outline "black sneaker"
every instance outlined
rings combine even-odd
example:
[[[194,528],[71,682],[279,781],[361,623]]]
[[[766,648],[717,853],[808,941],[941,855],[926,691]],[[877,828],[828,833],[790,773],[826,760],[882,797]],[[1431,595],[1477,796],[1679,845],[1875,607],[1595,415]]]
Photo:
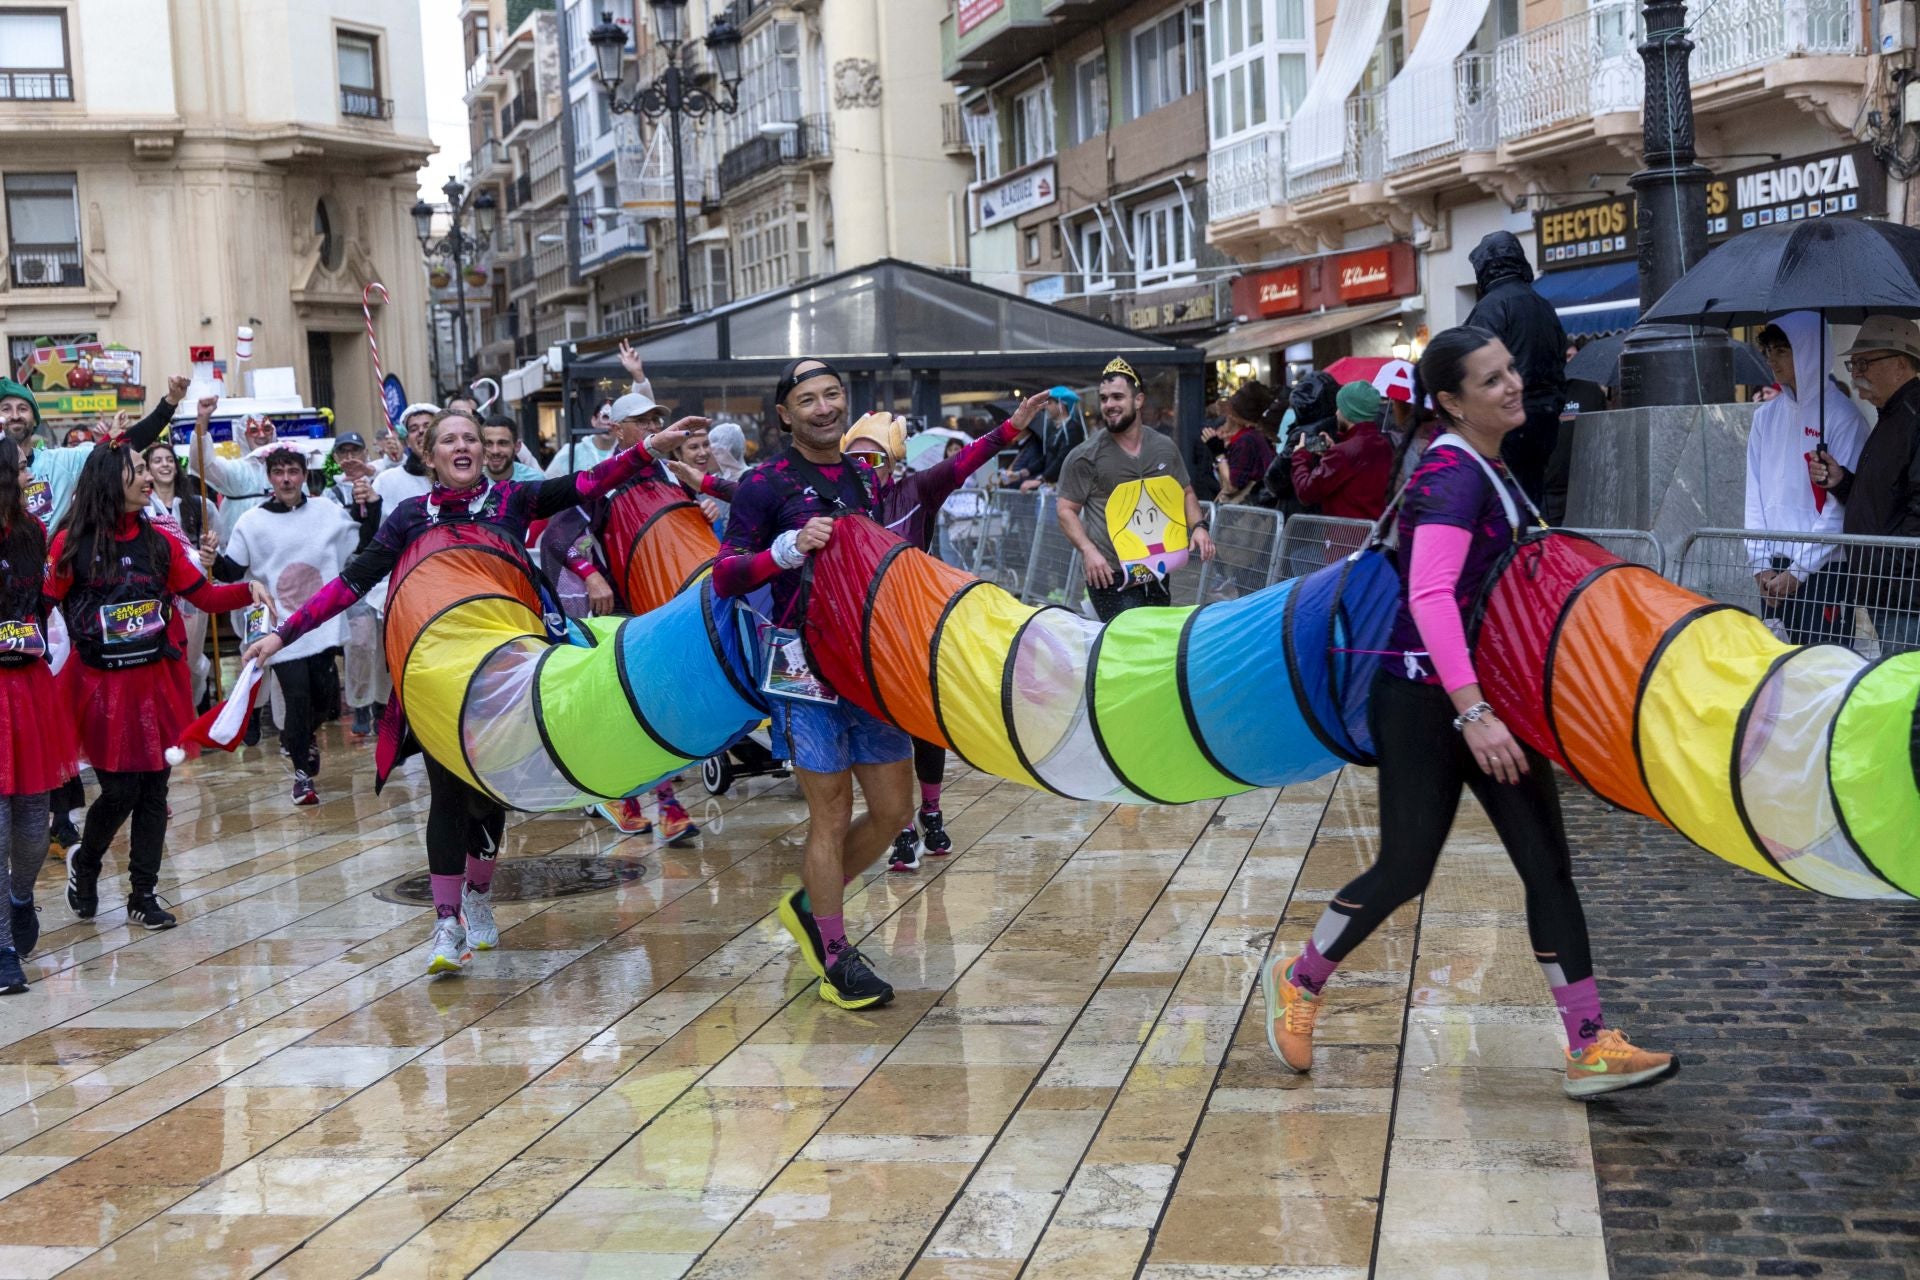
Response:
[[[844,1009],[855,1010],[883,1006],[892,1000],[894,992],[891,986],[875,974],[859,950],[849,943],[836,957],[832,966],[828,968],[818,988],[819,997]]]
[[[292,803],[297,807],[307,807],[319,805],[320,801],[310,775],[304,771],[297,770],[292,788]]]
[[[926,851],[929,856],[944,857],[952,851],[952,841],[950,835],[945,831],[942,811],[937,808],[924,808],[920,810],[919,816]]]
[[[0,994],[20,994],[28,991],[28,982],[17,950],[13,948],[0,949]]]
[[[805,889],[796,889],[781,899],[777,909],[777,916],[782,924],[799,945],[804,960],[813,972],[824,980],[827,974],[823,943],[812,913],[798,905]]]
[[[34,951],[40,935],[39,908],[32,902],[10,902],[10,920],[11,934],[15,948],[21,958],[26,958]]]
[[[80,841],[79,831],[69,817],[62,815],[53,822],[50,831],[50,852],[53,857],[64,860],[73,849],[77,847]]]
[[[84,886],[80,885],[80,876],[71,858],[68,862],[68,882],[66,890],[66,899],[70,908],[79,919],[85,920],[94,918],[98,908],[97,879]]]
[[[261,717],[260,712],[257,708],[250,713],[246,731],[243,738],[243,744],[250,747],[259,745],[261,735]]]
[[[904,873],[917,871],[921,864],[921,848],[918,836],[912,828],[908,828],[897,835],[893,844],[888,868],[892,872]]]
[[[130,895],[127,904],[127,917],[129,922],[139,924],[151,930],[162,930],[176,927],[178,918],[161,904],[156,894],[150,893]]]

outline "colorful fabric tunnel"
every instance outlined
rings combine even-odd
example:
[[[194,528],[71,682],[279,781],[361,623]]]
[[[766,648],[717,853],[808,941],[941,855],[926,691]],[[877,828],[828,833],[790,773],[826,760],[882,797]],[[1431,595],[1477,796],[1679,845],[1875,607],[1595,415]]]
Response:
[[[1754,615],[1706,600],[1575,535],[1557,533],[1521,542],[1500,567],[1475,619],[1475,663],[1491,702],[1514,732],[1607,800],[1670,825],[1704,849],[1757,874],[1841,898],[1894,898],[1920,891],[1920,858],[1888,830],[1883,814],[1903,808],[1906,833],[1920,824],[1920,791],[1910,751],[1920,690],[1920,661],[1907,654],[1872,665],[1841,646],[1786,646]]]

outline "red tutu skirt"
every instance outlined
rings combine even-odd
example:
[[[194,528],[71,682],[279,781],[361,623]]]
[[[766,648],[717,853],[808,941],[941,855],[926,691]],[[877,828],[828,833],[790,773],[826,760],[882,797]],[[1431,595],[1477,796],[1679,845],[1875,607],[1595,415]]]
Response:
[[[77,747],[71,712],[47,664],[41,660],[16,666],[0,666],[0,795],[32,795],[50,791],[75,775]]]
[[[166,767],[165,749],[173,745],[195,717],[183,661],[167,659],[137,667],[109,671],[90,667],[76,656],[65,665],[58,678],[77,728],[82,756],[96,768],[117,772],[156,771]]]

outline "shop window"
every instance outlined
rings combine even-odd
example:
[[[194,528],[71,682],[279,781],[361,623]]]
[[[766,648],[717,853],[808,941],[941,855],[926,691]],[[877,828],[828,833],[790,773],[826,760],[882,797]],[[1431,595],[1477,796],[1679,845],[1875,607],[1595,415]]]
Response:
[[[16,10],[0,13],[0,100],[72,100],[71,55],[65,10]]]
[[[4,181],[11,279],[14,287],[84,287],[76,174],[9,174]]]

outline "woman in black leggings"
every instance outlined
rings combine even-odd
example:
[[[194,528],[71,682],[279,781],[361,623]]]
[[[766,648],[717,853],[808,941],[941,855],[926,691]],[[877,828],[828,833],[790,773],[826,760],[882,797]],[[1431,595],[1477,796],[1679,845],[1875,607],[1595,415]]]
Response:
[[[1339,963],[1397,908],[1425,892],[1466,787],[1486,811],[1523,882],[1530,940],[1562,1017],[1568,1039],[1565,1092],[1579,1098],[1655,1082],[1677,1070],[1677,1058],[1638,1049],[1604,1022],[1551,765],[1515,739],[1484,700],[1466,643],[1464,619],[1503,553],[1512,546],[1531,503],[1499,459],[1502,438],[1525,422],[1521,380],[1502,341],[1482,328],[1455,328],[1435,336],[1422,358],[1418,374],[1440,413],[1444,434],[1431,445],[1406,486],[1400,513],[1402,602],[1389,647],[1407,660],[1383,665],[1371,689],[1370,724],[1378,758],[1380,852],[1375,863],[1333,897],[1300,956],[1271,958],[1263,970],[1270,1046],[1287,1066],[1303,1073],[1311,1068],[1313,1024],[1324,1002],[1324,987]]]

